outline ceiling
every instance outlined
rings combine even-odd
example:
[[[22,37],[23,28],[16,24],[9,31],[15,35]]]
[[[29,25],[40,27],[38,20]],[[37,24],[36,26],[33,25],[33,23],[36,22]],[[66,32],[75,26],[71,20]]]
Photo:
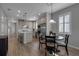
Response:
[[[7,16],[17,18],[21,18],[34,19],[38,16],[36,15],[40,15],[41,13],[48,12],[50,11],[50,7],[49,4],[45,3],[2,3],[1,6],[7,15]],[[70,6],[74,4],[75,3],[53,3],[52,8],[52,12],[56,12],[60,10]]]

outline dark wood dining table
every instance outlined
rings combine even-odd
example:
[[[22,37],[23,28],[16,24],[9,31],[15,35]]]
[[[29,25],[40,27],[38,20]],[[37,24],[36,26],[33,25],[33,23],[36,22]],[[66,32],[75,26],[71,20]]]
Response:
[[[56,41],[60,41],[64,40],[64,37],[60,35],[56,35],[56,37],[55,44],[56,42]],[[53,39],[50,39],[49,37],[48,42],[51,44],[53,41]],[[55,49],[55,52],[59,52],[61,51],[56,48]]]

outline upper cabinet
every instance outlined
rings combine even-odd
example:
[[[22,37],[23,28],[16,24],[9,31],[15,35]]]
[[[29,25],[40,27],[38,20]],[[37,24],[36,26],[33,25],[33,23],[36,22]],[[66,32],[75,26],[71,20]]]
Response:
[[[47,22],[46,13],[44,13],[40,15],[37,22],[39,24],[37,25],[44,24]]]

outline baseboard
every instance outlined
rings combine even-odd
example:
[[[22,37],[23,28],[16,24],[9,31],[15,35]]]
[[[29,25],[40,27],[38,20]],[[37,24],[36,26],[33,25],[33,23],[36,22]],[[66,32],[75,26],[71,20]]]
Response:
[[[72,45],[69,45],[67,46],[75,49],[78,49],[79,51],[79,47],[76,47]]]

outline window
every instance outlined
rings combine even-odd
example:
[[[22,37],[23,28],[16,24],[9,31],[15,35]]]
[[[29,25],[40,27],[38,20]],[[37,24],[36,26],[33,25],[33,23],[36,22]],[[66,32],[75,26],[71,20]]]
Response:
[[[6,18],[0,17],[0,35],[6,35],[7,33],[7,22]]]
[[[63,16],[62,16],[60,17],[59,18],[59,32],[63,32]]]
[[[69,13],[67,14],[66,14],[59,16],[59,32],[62,33],[70,33],[70,13]]]
[[[64,18],[65,22],[65,32],[69,33],[70,31],[70,15],[65,15],[65,20]]]

